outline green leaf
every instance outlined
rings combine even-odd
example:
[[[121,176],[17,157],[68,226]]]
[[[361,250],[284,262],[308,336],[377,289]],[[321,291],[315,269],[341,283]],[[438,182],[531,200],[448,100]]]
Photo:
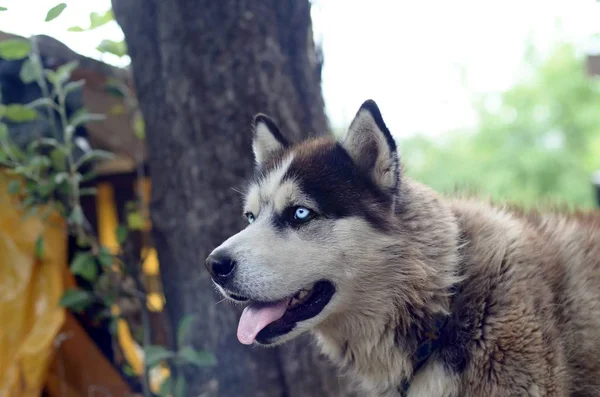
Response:
[[[44,183],[38,185],[37,190],[38,194],[43,198],[48,198],[53,191],[54,191],[55,185],[51,180],[50,182]]]
[[[4,117],[14,122],[20,123],[29,121],[33,120],[37,118],[37,112],[34,110],[26,106],[18,104],[10,104],[5,107],[5,112]]]
[[[174,357],[174,353],[166,349],[165,347],[157,345],[149,345],[144,350],[144,363],[147,368],[151,368],[155,366],[164,360],[170,359],[170,358]]]
[[[73,274],[78,275],[88,281],[92,281],[96,280],[98,273],[97,266],[93,255],[89,252],[78,252],[72,262],[70,266],[71,270]]]
[[[69,121],[69,125],[73,127],[73,128],[77,128],[78,126],[83,125],[89,122],[100,121],[105,120],[105,116],[101,114],[90,114],[86,109],[81,109],[73,115]]]
[[[91,245],[91,241],[92,239],[84,234],[79,234],[76,239],[76,243],[79,248],[89,248]],[[63,213],[66,213],[66,210],[64,210]]]
[[[34,172],[34,167],[30,164],[25,164],[23,165],[18,165],[11,169],[11,172],[13,172],[16,174],[25,176],[33,172]],[[28,190],[36,190],[35,189],[35,187],[31,189],[28,186]]]
[[[185,316],[184,316],[182,320],[180,321],[179,326],[177,332],[177,340],[178,346],[183,346],[186,336],[188,335],[192,325],[193,325],[194,316],[193,314],[189,314]]]
[[[25,106],[31,109],[35,109],[36,108],[45,106],[50,107],[54,107],[54,103],[51,99],[46,97],[42,97],[35,100],[31,102],[26,105]]]
[[[132,378],[137,377],[137,375],[134,370],[129,364],[125,363],[122,368],[124,374],[128,377]]]
[[[28,40],[22,39],[7,39],[9,40],[0,41],[0,58],[8,60],[19,60],[27,57],[31,50],[31,44]]]
[[[42,155],[37,155],[32,157],[31,157],[29,161],[29,165],[35,170],[40,170],[48,168],[51,164],[51,160],[47,157]]]
[[[72,26],[67,29],[67,31],[72,32],[83,32],[86,30],[79,26]]]
[[[71,270],[77,269],[78,270],[87,267],[89,263],[95,264],[94,256],[93,256],[91,252],[87,251],[85,252],[77,252],[70,266]]]
[[[18,180],[12,180],[8,185],[8,193],[12,195],[18,194],[21,190],[21,182]]]
[[[77,161],[75,165],[76,169],[80,168],[81,166],[87,162],[94,160],[101,159],[110,159],[114,158],[114,154],[111,153],[107,151],[99,150],[92,150],[88,152],[87,152]]]
[[[118,243],[121,245],[127,240],[128,234],[129,233],[128,228],[124,225],[119,225],[116,230],[116,235]]]
[[[67,6],[66,3],[59,3],[59,4],[50,9],[47,14],[44,22],[48,22],[53,20],[59,16],[64,11]]]
[[[209,352],[203,351],[198,351],[190,346],[185,346],[180,349],[178,353],[178,357],[188,364],[194,365],[198,367],[207,367],[216,365],[216,360],[213,354]]]
[[[20,78],[23,83],[28,84],[35,82],[38,78],[42,76],[42,69],[40,64],[32,58],[27,58],[29,59],[25,60],[20,70]]]
[[[7,8],[5,7],[0,6],[0,11],[7,11]]]
[[[95,300],[94,296],[89,292],[77,289],[67,289],[64,293],[59,302],[59,305],[77,312],[81,312]]]
[[[83,211],[80,205],[76,205],[73,209],[69,217],[69,221],[74,224],[77,225],[82,225],[84,220],[84,216]]]
[[[127,224],[130,230],[143,230],[145,226],[145,223],[142,215],[137,211],[132,211],[127,214]]]
[[[77,61],[72,61],[67,63],[60,66],[56,71],[56,81],[61,84],[65,83],[66,82],[70,79],[72,72],[79,66],[79,62]]]
[[[187,386],[186,381],[184,376],[180,375],[176,378],[174,390],[174,397],[186,397],[187,390]]]
[[[5,123],[0,123],[0,141],[7,141],[8,139],[8,129]],[[2,113],[1,111],[3,108],[1,104],[0,107],[0,117],[2,117]]]
[[[141,140],[145,139],[145,125],[144,120],[141,114],[141,112],[136,112],[134,119],[134,133],[137,138]]]
[[[119,42],[105,39],[95,48],[100,52],[105,53],[109,53],[117,56],[122,57],[127,54],[127,49],[126,45],[124,41]]]
[[[25,183],[25,189],[28,191],[34,191],[37,185],[37,182],[31,180],[27,180]]]
[[[54,181],[57,185],[61,184],[67,180],[68,180],[69,176],[70,175],[66,172],[59,172],[54,175]]]
[[[71,142],[73,137],[74,131],[75,133],[75,128],[71,125],[67,125],[64,130],[64,138],[66,142]]]
[[[39,235],[35,243],[35,255],[37,259],[42,259],[44,254],[44,243],[43,236],[41,235]]]
[[[85,80],[80,80],[76,81],[73,81],[68,83],[63,87],[65,95],[67,95],[72,92],[77,90],[85,85]]]
[[[58,78],[57,74],[54,70],[48,69],[44,69],[43,72],[45,76],[52,84],[56,86],[58,82]]]
[[[27,155],[29,156],[33,156],[37,153],[35,153],[36,149],[40,146],[39,140],[35,139],[31,141],[30,141],[26,148]]]
[[[101,265],[102,266],[106,268],[110,267],[112,264],[114,259],[112,254],[104,247],[101,247],[97,257],[98,261]]]
[[[90,25],[89,30],[95,29],[104,25],[114,20],[114,15],[112,9],[110,9],[103,13],[92,12],[90,15]]]
[[[121,115],[125,113],[125,107],[123,104],[119,104],[119,103],[114,105],[109,109],[108,113],[112,115]]]
[[[52,164],[55,169],[59,171],[63,171],[66,170],[66,161],[67,157],[64,151],[58,148],[56,148],[50,152],[50,156]],[[68,178],[68,173],[67,176]]]
[[[159,394],[160,397],[169,397],[170,395],[171,390],[172,386],[172,378],[168,378],[163,381],[163,382],[160,387]]]
[[[92,169],[88,172],[86,174],[82,175],[81,182],[87,182],[95,179],[98,175],[98,173]]]

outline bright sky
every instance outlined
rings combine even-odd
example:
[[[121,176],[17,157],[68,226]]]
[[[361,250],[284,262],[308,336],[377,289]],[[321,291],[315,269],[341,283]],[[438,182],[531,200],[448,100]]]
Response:
[[[419,1],[393,0],[314,0],[313,19],[316,40],[323,43],[325,62],[323,73],[323,89],[328,115],[334,127],[343,128],[351,120],[359,105],[368,97],[376,100],[391,131],[398,137],[405,137],[418,132],[435,135],[460,127],[467,127],[475,123],[469,101],[469,92],[495,92],[505,89],[518,79],[521,61],[528,38],[532,38],[537,48],[545,50],[558,40],[568,40],[585,49],[593,45],[592,36],[600,33],[600,4],[595,0],[505,0],[501,2],[489,0],[423,0]],[[94,48],[103,38],[120,39],[123,34],[115,23],[90,32],[76,33],[65,31],[71,25],[87,26],[90,12],[107,10],[111,0],[67,0],[68,7],[58,19],[49,23],[43,23],[46,12],[59,0],[0,0],[0,6],[8,7],[9,11],[0,13],[0,30],[26,35],[43,33],[55,37],[76,51],[89,56],[100,57]]]

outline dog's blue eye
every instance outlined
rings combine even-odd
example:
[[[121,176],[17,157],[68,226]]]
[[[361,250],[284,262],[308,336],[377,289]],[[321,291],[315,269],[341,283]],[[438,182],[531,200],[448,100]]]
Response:
[[[253,213],[249,212],[248,211],[245,215],[249,223],[251,224],[255,221],[255,217]]]
[[[295,209],[294,218],[297,220],[304,220],[308,219],[311,214],[311,210],[308,209],[304,207],[299,207]]]

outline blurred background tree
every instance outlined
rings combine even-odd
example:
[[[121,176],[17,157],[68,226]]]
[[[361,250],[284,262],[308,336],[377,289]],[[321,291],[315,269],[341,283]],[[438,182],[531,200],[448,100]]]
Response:
[[[144,117],[152,191],[151,213],[154,241],[160,261],[166,304],[173,328],[188,313],[196,314],[191,337],[194,346],[213,352],[218,362],[216,368],[190,372],[188,378],[190,394],[208,396],[259,396],[268,397],[351,396],[344,391],[346,383],[329,362],[321,358],[307,336],[281,347],[270,349],[250,349],[236,341],[236,330],[241,308],[219,303],[223,299],[215,291],[204,265],[205,259],[213,249],[244,226],[239,195],[234,190],[243,188],[244,181],[253,174],[254,162],[251,147],[251,120],[256,113],[263,112],[273,116],[288,139],[298,140],[309,135],[324,134],[329,130],[321,90],[321,56],[313,41],[309,0],[211,1],[183,0],[112,0],[114,15],[124,32],[139,104]]]
[[[533,52],[526,57],[526,73],[521,82],[499,95],[486,95],[473,99],[479,125],[472,131],[453,131],[438,139],[420,135],[401,141],[401,151],[408,174],[442,192],[465,190],[499,200],[506,200],[528,207],[543,205],[566,205],[572,207],[591,207],[595,205],[590,175],[599,167],[600,158],[600,82],[586,74],[583,54],[578,54],[572,45],[560,44],[545,58]]]

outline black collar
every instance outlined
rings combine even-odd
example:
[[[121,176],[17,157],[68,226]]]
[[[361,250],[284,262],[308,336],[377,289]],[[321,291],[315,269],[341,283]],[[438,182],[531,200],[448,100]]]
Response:
[[[419,342],[416,350],[412,357],[413,365],[413,372],[412,376],[404,380],[397,389],[401,397],[406,397],[414,376],[425,364],[434,352],[438,349],[442,342],[442,332],[448,322],[449,316],[444,315],[437,318],[429,332],[426,332]]]
[[[435,319],[429,331],[424,333],[422,338],[420,339],[414,354],[412,355],[413,369],[412,374],[409,378],[405,379],[397,389],[401,397],[405,397],[408,395],[408,391],[416,373],[423,367],[432,355],[443,343],[444,339],[442,335],[450,317],[450,315],[441,314]],[[450,309],[452,309],[454,297],[457,291],[457,285],[450,286]]]

